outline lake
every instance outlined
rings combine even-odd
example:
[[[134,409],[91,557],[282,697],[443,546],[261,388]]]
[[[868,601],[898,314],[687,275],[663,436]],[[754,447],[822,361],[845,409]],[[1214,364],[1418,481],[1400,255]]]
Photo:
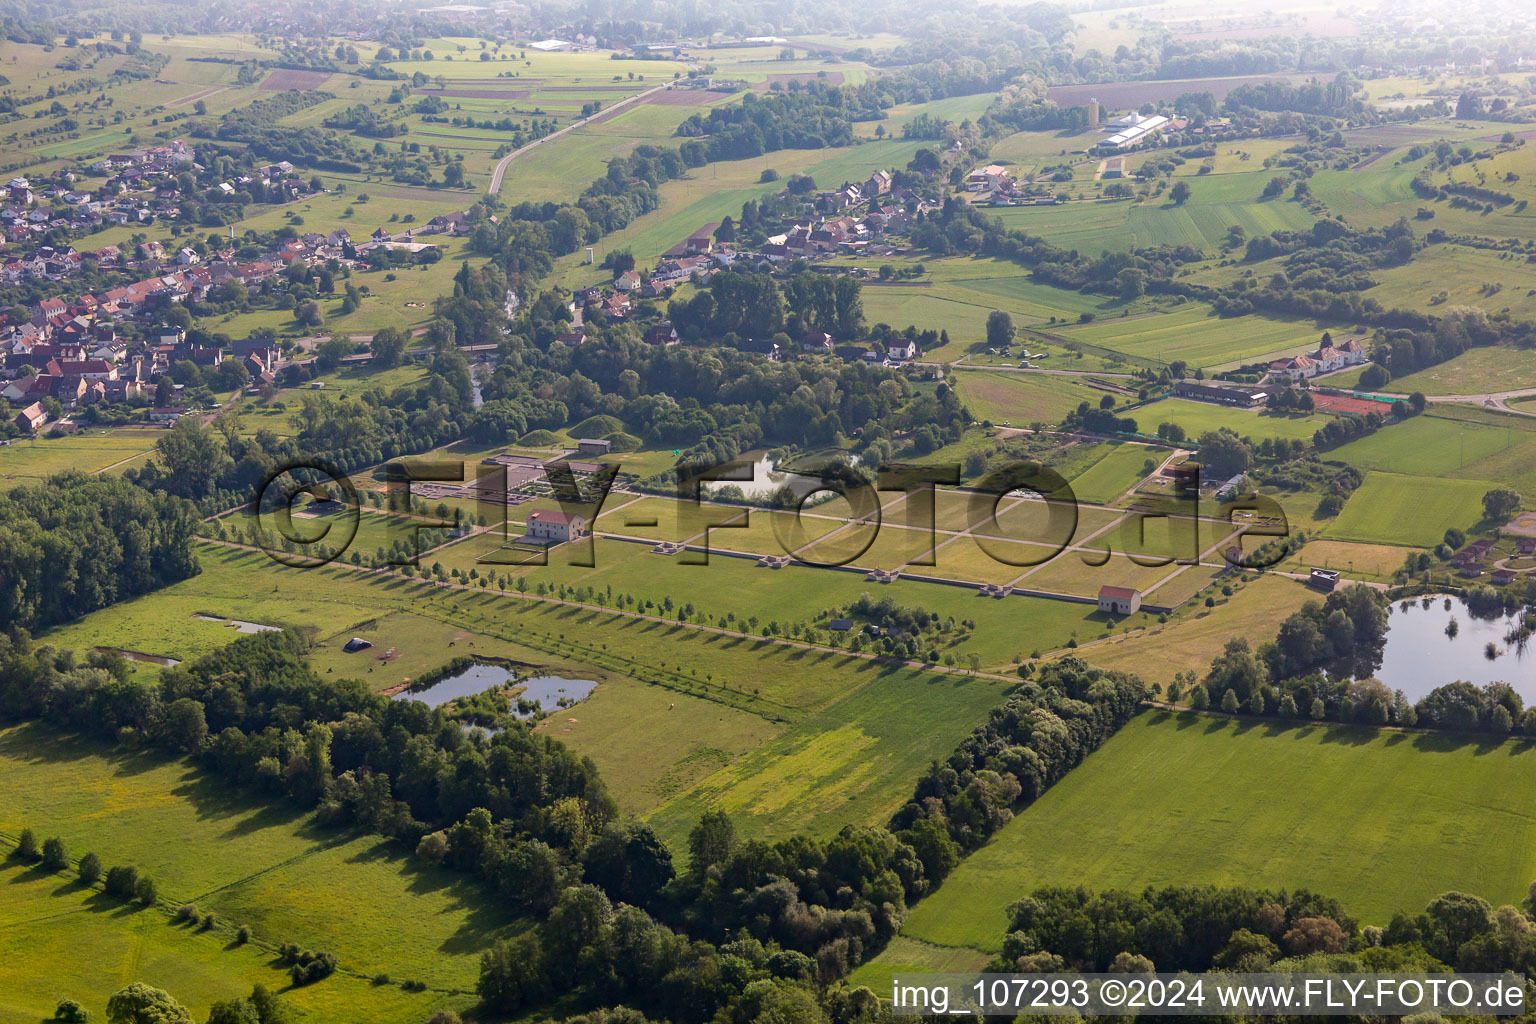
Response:
[[[597,685],[596,681],[571,679],[552,675],[531,677],[518,681],[516,673],[500,665],[476,663],[442,679],[424,690],[413,692],[405,691],[395,695],[393,699],[412,699],[437,707],[456,699],[516,683],[520,690],[513,702],[512,713],[514,717],[525,718],[532,717],[518,713],[517,700],[537,702],[544,711],[556,710],[562,697],[573,704],[590,695]]]
[[[1462,680],[1480,686],[1493,682],[1508,682],[1529,704],[1536,703],[1536,663],[1530,649],[1520,651],[1505,638],[1518,623],[1518,616],[1474,617],[1459,598],[1451,598],[1449,610],[1444,596],[1434,596],[1426,609],[1422,599],[1413,599],[1406,609],[1401,601],[1393,602],[1381,666],[1374,675],[1390,688],[1401,689],[1410,700],[1416,701],[1438,686]],[[1492,642],[1501,654],[1491,660],[1486,657],[1485,648]],[[1454,637],[1447,635],[1447,626],[1454,617],[1458,630]]]

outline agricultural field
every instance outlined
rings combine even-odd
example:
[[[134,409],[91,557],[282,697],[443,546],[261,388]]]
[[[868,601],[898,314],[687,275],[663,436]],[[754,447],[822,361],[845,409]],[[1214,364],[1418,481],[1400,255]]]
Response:
[[[1360,544],[1316,539],[1308,542],[1299,553],[1279,566],[1282,571],[1305,572],[1314,567],[1337,570],[1351,579],[1364,579],[1390,583],[1393,574],[1402,567],[1405,557],[1418,552],[1410,548],[1388,545]]]
[[[107,865],[131,864],[157,881],[161,905],[134,911],[76,883],[7,861],[3,869],[14,897],[0,905],[0,919],[18,924],[46,916],[65,923],[44,941],[10,945],[0,975],[0,1012],[41,1017],[63,995],[103,1005],[108,994],[134,979],[170,987],[202,1013],[213,999],[245,994],[255,981],[286,989],[271,952],[281,942],[335,951],[343,967],[327,984],[285,992],[301,1010],[324,1015],[357,1010],[394,1014],[470,1005],[473,1000],[446,991],[472,989],[481,948],[516,924],[486,907],[481,890],[458,874],[421,867],[380,837],[323,828],[303,812],[224,786],[183,762],[67,738],[39,724],[0,730],[0,760],[7,782],[0,794],[0,834],[11,842],[23,827],[63,838],[75,858],[95,851]],[[206,933],[173,921],[171,911],[189,901],[218,915],[219,925]],[[401,991],[398,981],[423,980],[432,990],[415,996]],[[52,990],[38,991],[36,965],[46,961]],[[251,927],[254,943],[244,948],[233,941],[240,924]],[[387,973],[397,984],[374,985],[367,979]],[[31,930],[7,926],[5,934],[18,938]]]
[[[160,431],[153,428],[125,428],[110,430],[92,428],[58,438],[16,439],[0,449],[0,479],[7,482],[0,487],[37,482],[55,474],[74,471],[86,473],[120,473],[124,468],[140,466],[160,436]]]
[[[1424,415],[1387,426],[1375,433],[1335,449],[1330,455],[1363,469],[1433,477],[1497,481],[1524,494],[1536,494],[1536,423],[1526,417],[1474,407],[1448,404],[1432,406]]]
[[[1476,306],[1491,310],[1506,311],[1523,318],[1536,314],[1536,288],[1532,287],[1531,266],[1521,254],[1495,253],[1464,246],[1446,244],[1428,247],[1407,264],[1380,272],[1377,276],[1380,284],[1367,293],[1387,307],[1408,309],[1423,313],[1432,313],[1440,306]],[[1500,390],[1520,386],[1511,383]],[[1522,353],[1529,359],[1532,353]]]
[[[1446,530],[1453,527],[1465,530],[1475,526],[1482,517],[1482,495],[1499,484],[1485,480],[1447,479],[1372,471],[1367,473],[1364,483],[1350,496],[1337,520],[1327,532],[1329,539],[1430,548],[1440,543]]]
[[[1315,348],[1327,325],[1304,319],[1283,319],[1254,314],[1236,317],[1214,316],[1206,304],[1190,302],[1163,313],[1138,317],[1126,316],[1060,329],[1061,338],[1163,364],[1181,360],[1192,368],[1221,369],[1252,362],[1267,361]]]
[[[1214,250],[1225,238],[1230,228],[1240,226],[1251,236],[1283,229],[1309,228],[1314,218],[1298,204],[1284,200],[1258,200],[1271,173],[1258,169],[1225,174],[1202,176],[1192,182],[1190,199],[1180,206],[1167,199],[1074,201],[1049,207],[1011,207],[994,211],[1006,226],[1049,238],[1054,245],[1095,253],[1105,249],[1116,251],[1159,245],[1187,245]],[[1081,167],[1090,177],[1100,161],[1095,157]]]
[[[1167,451],[1136,444],[1122,444],[1114,447],[1088,469],[1070,480],[1074,492],[1079,500],[1096,504],[1112,503],[1136,486],[1144,478],[1146,461],[1161,462]]]
[[[166,185],[152,222],[107,228],[70,244],[218,248],[345,229],[359,243],[377,229],[442,246],[437,259],[409,268],[330,267],[318,324],[298,308],[310,284],[278,280],[241,313],[188,298],[196,333],[275,337],[294,360],[341,336],[362,351],[382,328],[405,330],[414,355],[391,368],[348,363],[287,390],[215,395],[225,413],[175,484],[196,499],[195,575],[94,611],[57,580],[8,577],[0,605],[33,618],[38,647],[125,655],[124,703],[194,660],[249,634],[284,628],[323,687],[346,679],[398,700],[460,658],[500,667],[504,695],[551,675],[592,690],[538,717],[518,768],[536,783],[561,744],[594,766],[621,817],[646,825],[684,871],[702,817],[724,811],[739,841],[814,843],[852,826],[879,829],[1024,680],[1068,659],[1137,676],[1150,687],[1140,714],[960,863],[851,982],[884,988],[893,970],[975,970],[1003,946],[1007,906],[1037,886],[1234,885],[1320,891],[1376,926],[1451,888],[1515,904],[1536,874],[1536,748],[1517,714],[1512,737],[1448,733],[1236,718],[1159,706],[1176,678],[1204,674],[1234,636],[1261,646],[1287,616],[1324,597],[1304,580],[1318,566],[1385,591],[1406,557],[1437,545],[1449,527],[1484,533],[1483,493],[1509,486],[1536,507],[1536,420],[1495,395],[1536,386],[1533,333],[1536,146],[1515,144],[1536,74],[1366,78],[1365,94],[1389,106],[1503,96],[1518,109],[1501,122],[1422,111],[1401,120],[1352,115],[1325,73],[1295,73],[1296,53],[1325,65],[1333,51],[1305,40],[1388,31],[1308,0],[1257,13],[1232,0],[1197,10],[1161,1],[1145,8],[974,10],[1007,26],[996,41],[956,36],[941,49],[907,10],[856,36],[800,11],[781,39],[712,12],[636,23],[662,60],[611,50],[631,28],[545,24],[546,13],[444,8],[411,29],[383,10],[393,54],[342,25],[303,56],[317,14],[275,33],[269,11],[240,14],[266,34],[148,35],[153,71],[75,42],[5,44],[5,95],[55,90],[0,117],[11,173],[34,177],[40,205],[81,199],[37,183],[108,153],[186,137],[218,186],[229,148],[294,162],[311,195],[247,207],[236,224]],[[478,1002],[481,954],[504,938],[551,944],[569,917],[519,918],[505,850],[462,847],[465,808],[492,806],[504,839],[545,841],[561,861],[546,887],[599,883],[606,805],[467,788],[508,749],[445,719],[416,734],[385,789],[428,823],[403,843],[332,823],[358,779],[313,772],[320,812],[225,782],[198,762],[161,755],[184,704],[84,738],[33,720],[0,726],[0,1024],[44,1021],[63,996],[100,1008],[132,980],[168,988],[202,1021],[213,1003],[267,983],[294,1004],[298,1022],[417,1024],[441,1009],[487,1021],[568,1018],[614,993],[560,991],[511,1009]],[[324,437],[354,466],[399,450],[475,464],[498,452],[555,459],[622,428],[647,447],[610,456],[625,473],[576,543],[544,545],[529,534],[561,506],[537,483],[506,509],[451,493],[406,516],[365,503],[348,553],[321,568],[296,569],[250,547],[252,516],[225,491],[279,457],[238,443],[268,430],[306,458]],[[1317,348],[1324,333],[1361,338],[1464,306],[1484,309],[1507,340],[1389,383],[1430,397],[1428,408],[1335,448],[1311,448],[1329,413],[1287,415],[1160,396],[1174,366],[1209,379]],[[736,266],[772,270],[780,292],[734,290],[726,272],[698,304],[693,280],[630,309],[626,326],[571,302],[574,288],[617,285],[614,255],[647,274],[664,253],[807,174],[816,184],[752,226]],[[875,491],[876,513],[822,493],[797,512],[755,505],[785,474],[858,453],[861,473],[887,461],[960,472],[972,489],[1006,458],[1030,458],[1068,482],[1077,501],[941,486],[928,506],[905,491]],[[1252,446],[1250,478],[1298,487],[1269,494],[1308,541],[1262,572],[1226,561],[1263,543],[1256,517],[1157,471],[1221,427]],[[681,123],[757,96],[794,96],[808,84],[872,87],[847,107],[790,104],[724,142],[749,158],[708,163],[646,191],[611,162],[643,146],[679,146]],[[0,493],[70,469],[113,478],[150,460],[163,429],[93,429],[0,445]],[[160,898],[139,908],[9,855],[26,828],[152,876]],[[1177,165],[1161,141],[1107,160],[1101,130],[1008,131],[1017,124],[1084,124],[1080,111],[1031,110],[1037,83],[1055,104],[1190,115]],[[500,367],[508,386],[455,403],[427,349],[436,318],[486,327],[474,375]],[[838,345],[944,330],[913,366],[851,366],[799,352],[798,336],[836,324]],[[1308,263],[1368,269],[1375,283],[1324,319],[1238,309],[1323,309],[1322,293],[1252,301],[1251,283],[1283,290]],[[246,772],[263,784],[309,778],[320,718],[249,699],[291,748]],[[657,482],[705,449],[755,463],[752,487],[680,502]],[[509,242],[506,296],[454,280],[489,256],[478,210],[465,234],[422,235],[428,221],[481,203]],[[1223,110],[1232,88],[1309,80],[1320,112]],[[1414,252],[1304,234],[1326,216],[1358,229],[1404,223],[1436,243]],[[335,953],[340,969],[322,984],[288,986],[279,943]],[[801,264],[755,242],[813,216],[832,243]],[[730,335],[757,342],[782,327],[796,350],[772,367],[707,347]],[[863,326],[839,293],[835,315],[790,271],[856,278]],[[685,885],[644,904],[681,932],[711,912]],[[1136,421],[1123,435],[1052,431],[1084,403]],[[895,190],[868,208],[824,192],[891,169]],[[1020,190],[967,191],[966,174],[993,161],[1011,168]],[[1427,166],[1432,182],[1508,191],[1486,207],[1414,185]],[[63,662],[49,700],[74,707],[94,677]],[[324,92],[323,102],[262,123],[251,102]],[[494,892],[417,839],[444,827],[452,863],[502,871]],[[295,151],[346,116],[352,154]],[[869,883],[801,897],[813,922]],[[1364,477],[1339,510],[1321,500],[1346,464]],[[234,142],[216,125],[237,110],[271,131]],[[1099,612],[1104,587],[1135,588],[1137,614]],[[613,169],[624,194],[587,196],[588,215],[562,210]],[[382,566],[418,528],[433,530],[414,564]],[[684,345],[641,344],[662,315],[676,321]],[[671,988],[641,971],[624,991],[657,1020],[640,993]],[[1246,259],[1245,241],[1287,231],[1269,259]],[[907,204],[912,227],[880,231],[886,201]],[[869,221],[869,238],[838,234],[833,209]],[[1264,65],[1278,73],[1199,78],[1200,68]],[[368,499],[386,490],[382,466],[355,470]],[[1012,344],[988,344],[989,315],[1012,318]],[[307,538],[342,521],[305,512],[293,524]],[[746,1024],[755,1012],[727,996],[713,1016]],[[176,918],[183,902],[218,915],[205,930]],[[463,21],[486,36],[407,37]],[[1285,466],[1267,439],[1293,441],[1308,457]],[[1409,158],[1411,146],[1443,140],[1460,151]],[[837,953],[803,939],[828,980]],[[24,308],[54,282],[12,288]],[[1150,437],[1166,422],[1188,437],[1177,446]],[[591,344],[554,343],[577,319]],[[1262,197],[1276,175],[1307,189]],[[50,305],[9,316],[46,325]],[[1358,368],[1317,385],[1355,386]]]
[[[1189,884],[1242,885],[1336,894],[1363,923],[1382,924],[1397,910],[1416,912],[1437,894],[1451,889],[1476,893],[1495,904],[1519,902],[1536,867],[1530,844],[1536,824],[1522,809],[1536,790],[1536,753],[1528,745],[1431,736],[1388,735],[1340,726],[1253,725],[1225,719],[1154,711],[1144,713],[961,864],[937,893],[914,908],[901,933],[912,942],[886,955],[934,969],[922,951],[995,953],[1002,947],[1008,904],[1040,885],[1092,884],[1138,891],[1149,885]],[[884,954],[854,975],[857,982],[879,985],[888,969]],[[1323,805],[1345,812],[1318,816]]]
[[[1050,376],[1025,372],[965,370],[956,374],[958,392],[975,418],[1006,426],[1024,426],[1034,422],[1058,423],[1069,412],[1085,401],[1096,407],[1099,400],[1106,392],[1089,387],[1078,378]]]

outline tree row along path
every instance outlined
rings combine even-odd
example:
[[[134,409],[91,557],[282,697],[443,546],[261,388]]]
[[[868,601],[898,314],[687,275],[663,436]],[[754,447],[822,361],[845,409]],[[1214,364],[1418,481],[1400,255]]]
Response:
[[[980,677],[1000,682],[1017,683],[1020,677],[955,666],[951,667],[915,660],[896,659],[885,655],[854,651],[834,646],[761,635],[740,630],[680,620],[664,616],[625,610],[606,605],[592,604],[556,597],[512,591],[493,590],[479,586],[406,575],[393,569],[355,566],[338,561],[327,562],[324,568],[340,571],[409,581],[448,590],[476,592],[490,597],[543,603],[691,630],[696,632],[768,643],[780,647],[826,653],[939,673]],[[200,536],[199,542],[260,554],[271,554],[259,546]]]
[[[495,166],[487,192],[491,195],[499,195],[507,167],[517,158],[578,128],[597,124],[617,115],[630,106],[640,102],[652,95],[672,87],[668,82],[619,101],[592,116],[579,120],[544,137],[529,143],[504,156]]]

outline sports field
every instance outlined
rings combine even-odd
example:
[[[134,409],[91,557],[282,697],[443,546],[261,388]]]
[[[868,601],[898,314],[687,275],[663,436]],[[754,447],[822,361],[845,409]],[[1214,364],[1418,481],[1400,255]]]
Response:
[[[1086,885],[1097,888],[1179,884],[1237,885],[1312,890],[1337,897],[1364,923],[1383,924],[1399,909],[1415,913],[1437,894],[1454,889],[1478,894],[1495,904],[1519,902],[1536,870],[1536,750],[1527,745],[1424,735],[1386,734],[1346,727],[1267,724],[1149,711],[1135,720],[959,866],[936,894],[914,907],[901,934],[921,942],[993,952],[1002,948],[1008,904],[1040,885]],[[879,977],[884,956],[854,976],[865,984]],[[899,954],[909,961],[917,952],[909,946]]]
[[[1184,399],[1168,398],[1135,408],[1126,413],[1137,421],[1140,431],[1152,435],[1163,422],[1172,422],[1182,427],[1190,439],[1197,439],[1202,433],[1227,427],[1241,436],[1257,439],[1268,437],[1310,441],[1318,429],[1327,422],[1327,417],[1319,414],[1307,415],[1290,415],[1233,408]]]
[[[1431,547],[1438,545],[1449,527],[1468,529],[1482,518],[1481,495],[1500,485],[1489,481],[1433,478],[1372,471],[1347,501],[1343,511],[1327,533],[1329,539]]]

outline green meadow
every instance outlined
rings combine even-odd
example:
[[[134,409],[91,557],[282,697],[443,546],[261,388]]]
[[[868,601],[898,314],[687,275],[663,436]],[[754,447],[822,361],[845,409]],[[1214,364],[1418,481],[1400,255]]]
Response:
[[[1096,504],[1112,502],[1134,487],[1145,475],[1144,466],[1149,458],[1158,463],[1167,455],[1167,451],[1136,444],[1121,444],[1114,447],[1086,471],[1070,480],[1074,492],[1079,500]]]
[[[938,892],[912,909],[901,934],[915,943],[892,950],[891,960],[928,963],[922,943],[950,956],[967,949],[992,954],[1001,948],[1010,903],[1042,885],[1142,888],[1150,885],[1195,884],[1304,888],[1337,897],[1363,923],[1382,925],[1398,910],[1416,912],[1437,894],[1450,890],[1473,892],[1496,904],[1520,902],[1536,870],[1536,817],[1528,809],[1536,792],[1536,752],[1529,744],[1425,735],[1391,734],[1340,726],[1289,726],[1147,711],[1124,729],[955,869]],[[883,984],[887,958],[884,954],[854,975],[857,982]]]
[[[1212,249],[1223,241],[1231,227],[1241,226],[1249,236],[1280,230],[1309,228],[1314,217],[1298,204],[1284,200],[1260,200],[1260,193],[1273,172],[1257,170],[1247,172],[1205,176],[1192,180],[1190,199],[1182,206],[1160,198],[1139,202],[1127,200],[1099,200],[1044,207],[1024,206],[995,210],[1005,225],[1049,239],[1053,244],[1094,254],[1105,249],[1117,251],[1161,245],[1188,245]]]
[[[27,967],[43,951],[58,959],[58,983],[82,986],[58,992],[98,1004],[129,979],[161,983],[186,1002],[205,1001],[258,981],[280,989],[283,976],[269,964],[270,951],[283,941],[335,952],[343,967],[334,979],[294,994],[298,1006],[331,1012],[381,1010],[402,1003],[425,1012],[444,1003],[445,992],[472,990],[481,950],[516,924],[493,909],[479,885],[456,873],[422,867],[381,837],[321,827],[304,811],[224,785],[186,762],[72,738],[36,723],[0,731],[0,834],[12,841],[22,828],[62,838],[74,859],[94,851],[107,866],[129,863],[156,880],[162,906],[135,910],[40,870],[6,870],[28,898],[0,901],[0,919],[20,925],[26,914],[61,917],[67,926],[52,935],[77,937],[79,949],[49,939],[32,952],[17,944],[0,967],[0,1005],[18,997],[30,1004]],[[184,902],[218,914],[219,925],[206,933],[172,922],[169,912]],[[435,991],[409,998],[397,986],[374,986],[361,979],[380,974],[426,982]],[[249,925],[256,950],[234,943],[235,928]],[[152,957],[161,974],[136,973],[135,959]]]
[[[118,473],[131,466],[140,466],[162,432],[152,428],[126,428],[111,430],[92,428],[61,437],[17,438],[0,450],[0,488],[26,483],[35,483],[55,474],[74,471],[86,473]]]
[[[975,418],[1005,425],[1022,426],[1037,421],[1056,424],[1085,400],[1096,407],[1105,392],[1091,388],[1075,378],[999,370],[995,371],[964,370],[958,373],[956,379],[957,390]]]
[[[1536,350],[1519,349],[1508,346],[1487,346],[1473,348],[1443,363],[1394,380],[1387,386],[1387,390],[1398,393],[1420,392],[1429,395],[1473,395],[1536,387]]]
[[[1289,415],[1228,407],[1185,399],[1167,398],[1134,408],[1125,413],[1135,419],[1142,433],[1154,434],[1161,423],[1170,422],[1183,427],[1188,437],[1194,441],[1203,433],[1225,427],[1244,437],[1258,439],[1269,437],[1310,441],[1317,430],[1329,420],[1323,414]]]
[[[1482,495],[1499,484],[1483,480],[1448,479],[1371,471],[1367,473],[1364,483],[1350,496],[1337,520],[1327,532],[1330,539],[1405,545],[1428,548],[1440,543],[1446,530],[1452,527],[1469,529],[1482,518]]]
[[[1237,317],[1217,317],[1206,304],[1191,302],[1163,314],[1114,318],[1060,330],[1062,338],[1165,364],[1181,359],[1191,367],[1218,368],[1265,360],[1314,348],[1327,326],[1309,320],[1276,318],[1255,314]]]

